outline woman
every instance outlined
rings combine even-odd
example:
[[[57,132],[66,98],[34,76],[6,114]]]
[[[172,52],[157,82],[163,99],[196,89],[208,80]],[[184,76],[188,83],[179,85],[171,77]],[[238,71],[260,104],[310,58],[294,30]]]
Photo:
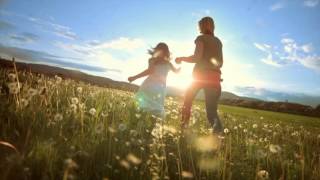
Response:
[[[223,127],[218,116],[217,109],[218,101],[221,94],[221,88],[220,84],[221,78],[221,73],[220,69],[223,65],[222,44],[220,40],[214,35],[214,29],[215,27],[213,19],[210,17],[204,17],[198,23],[201,35],[198,36],[195,41],[196,46],[195,50],[194,55],[187,57],[180,57],[176,58],[176,63],[181,63],[182,61],[190,63],[195,63],[193,71],[193,76],[194,80],[191,85],[188,89],[185,95],[183,108],[182,111],[182,126],[187,127],[189,122],[191,110],[192,102],[194,98],[200,89],[204,89],[207,117],[209,122],[213,128],[214,132],[220,133],[223,129]]]

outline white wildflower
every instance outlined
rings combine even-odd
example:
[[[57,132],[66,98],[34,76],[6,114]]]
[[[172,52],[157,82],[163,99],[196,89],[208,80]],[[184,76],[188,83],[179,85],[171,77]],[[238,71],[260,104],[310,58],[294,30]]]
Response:
[[[14,82],[16,79],[16,74],[12,73],[9,73],[8,76],[8,78],[10,82]]]
[[[121,166],[128,170],[129,168],[130,170],[130,165],[128,161],[124,160],[122,160],[119,162]]]
[[[78,98],[74,97],[72,98],[71,99],[71,103],[74,104],[78,104],[79,102]]]
[[[137,119],[138,117],[138,120],[141,116],[141,114],[137,113],[135,115]]]
[[[12,83],[8,83],[7,85],[9,89],[9,93],[11,94],[15,94],[19,93],[18,83],[14,82]]]
[[[120,123],[122,124],[119,124],[118,128],[121,132],[122,131],[126,130],[127,127],[126,124]]]
[[[140,164],[142,162],[140,158],[136,157],[134,154],[130,153],[129,153],[126,158],[127,158],[128,161],[136,165]]]
[[[73,113],[76,113],[77,109],[77,105],[76,104],[72,104],[71,103],[70,108]]]
[[[76,89],[79,94],[81,94],[83,90],[82,87],[77,87],[77,89]]]
[[[260,180],[264,180],[269,179],[269,173],[265,170],[260,170],[257,174],[258,179]]]
[[[62,82],[62,78],[56,75],[55,74],[55,79],[57,84],[61,83]]]
[[[38,94],[38,90],[34,89],[35,88],[30,88],[30,90],[29,88],[27,93],[29,97],[32,97]]]
[[[93,117],[96,113],[96,109],[95,108],[91,108],[89,111],[89,112]]]
[[[252,126],[255,130],[258,126],[257,124],[253,124]]]
[[[275,154],[276,153],[280,152],[281,151],[281,147],[278,145],[270,144],[269,147],[270,152]]]
[[[23,98],[22,98],[20,102],[22,107],[24,107],[28,106],[29,102],[27,99]]]
[[[59,121],[63,120],[63,115],[59,113],[57,113],[54,117],[54,121],[58,122]]]
[[[229,133],[229,129],[227,128],[225,128],[224,131],[225,134],[228,134]]]

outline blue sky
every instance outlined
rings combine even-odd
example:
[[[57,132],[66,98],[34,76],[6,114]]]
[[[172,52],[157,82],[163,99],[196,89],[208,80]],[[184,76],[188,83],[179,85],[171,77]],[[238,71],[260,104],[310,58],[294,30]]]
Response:
[[[215,35],[222,39],[225,64],[222,70],[224,80],[223,89],[242,95],[251,96],[271,100],[290,100],[291,96],[313,99],[312,104],[319,104],[319,98],[312,98],[320,95],[320,32],[320,0],[283,0],[267,1],[261,0],[233,1],[215,1],[211,0],[177,1],[168,0],[158,1],[109,1],[102,0],[82,1],[70,0],[66,1],[58,0],[0,0],[0,55],[6,57],[14,56],[24,61],[49,64],[67,68],[78,69],[88,73],[107,77],[117,80],[125,81],[128,76],[137,73],[147,67],[147,49],[155,45],[159,42],[166,42],[169,46],[173,57],[192,55],[194,48],[194,40],[198,34],[197,23],[202,16],[210,16],[214,18],[216,25]],[[183,64],[182,71],[179,75],[169,74],[168,81],[169,86],[185,87],[191,80],[192,66]]]

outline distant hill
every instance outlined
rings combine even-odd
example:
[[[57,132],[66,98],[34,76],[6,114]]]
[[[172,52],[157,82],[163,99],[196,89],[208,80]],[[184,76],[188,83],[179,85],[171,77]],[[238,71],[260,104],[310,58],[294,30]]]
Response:
[[[220,99],[222,100],[227,99],[239,100],[254,101],[262,101],[262,100],[254,98],[246,97],[239,96],[233,93],[225,91],[222,91]],[[183,96],[184,92],[184,91],[178,88],[172,87],[168,86],[170,87],[167,87],[167,94],[171,96]],[[200,91],[196,97],[196,98],[200,100],[204,100],[204,92],[202,91]]]
[[[65,79],[72,79],[76,81],[80,81],[103,87],[114,88],[129,91],[138,91],[139,86],[127,82],[115,81],[108,78],[97,76],[87,74],[80,71],[61,68],[47,65],[26,63],[20,62],[16,62],[17,69],[39,74],[43,74],[52,77],[57,75]],[[222,104],[245,107],[257,109],[267,110],[280,112],[284,112],[303,115],[320,117],[320,105],[315,108],[309,106],[295,103],[283,102],[273,102],[265,101],[258,99],[247,97],[242,97],[230,92],[223,91],[221,95],[220,102]],[[167,94],[170,96],[176,96],[183,97],[184,91],[177,88],[171,87],[167,87]],[[0,67],[9,69],[13,67],[12,61],[0,58]],[[200,91],[196,98],[200,100],[204,100],[204,93]]]
[[[104,87],[115,88],[125,90],[134,91],[138,89],[138,86],[127,82],[114,81],[114,80],[108,78],[97,76],[87,74],[80,71],[67,69],[62,68],[53,66],[38,64],[32,64],[20,62],[16,62],[17,69],[20,70],[25,70],[29,72],[41,74],[52,77],[56,75],[60,76],[64,79],[72,79],[77,81],[81,81],[92,84]],[[3,68],[11,68],[13,67],[12,62],[4,59],[0,59],[0,67]]]

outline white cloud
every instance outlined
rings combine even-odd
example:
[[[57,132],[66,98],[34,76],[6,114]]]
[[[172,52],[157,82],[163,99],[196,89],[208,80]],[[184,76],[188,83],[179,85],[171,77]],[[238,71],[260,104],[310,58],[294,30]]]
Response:
[[[315,55],[313,56],[309,56],[303,57],[298,60],[301,64],[308,68],[312,69],[318,72],[320,72],[320,56],[315,56]]]
[[[122,50],[131,51],[145,46],[145,44],[144,40],[138,38],[134,38],[120,37],[120,38],[102,43],[92,46],[96,49],[111,49]]]
[[[314,7],[318,5],[320,1],[320,0],[306,0],[303,2],[304,6],[310,7]]]
[[[281,43],[285,44],[294,43],[295,41],[293,39],[289,38],[282,38],[281,41]]]
[[[77,37],[76,33],[72,31],[70,27],[62,25],[55,23],[50,22],[45,20],[30,17],[29,20],[41,26],[46,30],[50,31],[54,34],[61,37],[68,39],[74,40],[78,38]]]
[[[55,23],[52,22],[53,17],[50,17],[51,20],[46,20],[39,18],[34,17],[6,11],[2,10],[0,12],[2,15],[9,16],[25,20],[29,22],[39,26],[42,30],[53,33],[54,34],[57,36],[73,40],[77,39],[77,34],[71,30],[71,28],[67,26],[62,25]]]
[[[23,43],[32,43],[38,40],[39,38],[38,36],[32,33],[28,33],[24,32],[26,33],[14,34],[10,34],[9,37],[10,39],[16,41],[14,42]]]
[[[62,42],[55,42],[54,45],[65,50],[78,54],[91,56],[100,53],[100,51],[103,51],[112,49],[119,50],[127,52],[133,52],[133,50],[135,50],[139,48],[145,47],[145,41],[142,39],[136,38],[132,38],[120,37],[120,38],[109,41],[102,42],[95,40],[88,41],[84,43],[72,43],[70,44]]]
[[[301,48],[305,53],[309,53],[313,51],[314,48],[313,48],[312,44],[304,44],[306,45],[302,45]]]
[[[268,54],[267,58],[264,58],[260,60],[266,64],[276,67],[282,67],[282,65],[278,62],[274,60],[273,59],[272,54]]]
[[[270,46],[265,46],[264,44],[254,43],[254,46],[260,50],[266,53],[268,55],[260,60],[266,64],[276,67],[281,67],[286,64],[291,63],[298,63],[307,68],[320,72],[320,56],[316,54],[310,54],[313,52],[314,48],[312,44],[310,43],[305,44],[301,45],[297,43],[294,39],[290,38],[282,38],[280,42],[281,42],[282,47],[282,51],[278,51],[273,47],[269,45]]]
[[[277,2],[271,5],[269,8],[271,11],[274,11],[284,8],[285,6],[284,2],[280,1],[281,2]]]
[[[270,52],[270,50],[271,46],[266,44],[264,44],[254,43],[254,46],[262,51],[266,52]]]

